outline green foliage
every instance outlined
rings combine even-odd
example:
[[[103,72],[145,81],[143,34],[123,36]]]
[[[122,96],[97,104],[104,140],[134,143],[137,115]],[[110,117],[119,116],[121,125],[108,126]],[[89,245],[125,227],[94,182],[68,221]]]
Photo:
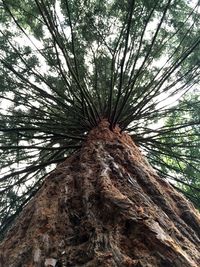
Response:
[[[12,221],[14,217],[34,194],[41,185],[43,178],[58,162],[62,162],[68,155],[79,149],[88,132],[103,118],[108,118],[111,131],[117,124],[132,135],[135,142],[147,150],[148,156],[154,159],[155,166],[161,166],[161,170],[184,184],[189,196],[194,193],[188,191],[194,178],[195,187],[199,187],[196,169],[189,167],[195,165],[193,156],[197,157],[198,134],[199,116],[194,116],[193,105],[187,105],[188,113],[193,115],[182,119],[182,104],[174,106],[170,103],[174,98],[190,90],[193,91],[199,82],[199,59],[200,37],[198,28],[200,17],[198,0],[193,6],[185,0],[169,0],[159,1],[79,0],[0,0],[0,108],[0,165],[2,170],[0,180],[1,203],[0,212],[1,230],[5,229],[7,223]],[[153,124],[167,118],[166,126],[157,129],[151,128]],[[185,144],[188,139],[191,143],[190,148]],[[188,159],[187,152],[192,154]],[[179,144],[183,141],[183,149]],[[199,194],[194,196],[199,199]]]
[[[200,161],[200,98],[199,94],[192,93],[187,95],[181,100],[177,106],[172,109],[172,113],[167,116],[166,120],[165,127],[171,129],[175,129],[161,136],[156,145],[151,148],[150,159],[155,166],[157,165],[162,176],[166,177],[171,181],[176,181],[173,186],[178,186],[179,190],[185,193],[194,203],[200,209],[200,168],[199,170]],[[161,145],[163,149],[161,154],[159,152]],[[179,125],[179,127],[175,126]]]

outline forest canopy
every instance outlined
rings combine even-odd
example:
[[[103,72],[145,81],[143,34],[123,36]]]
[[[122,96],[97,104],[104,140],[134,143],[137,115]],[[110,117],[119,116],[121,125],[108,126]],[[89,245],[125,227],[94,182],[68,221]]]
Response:
[[[158,173],[190,198],[200,208],[200,176],[199,172],[200,154],[199,148],[200,138],[200,107],[199,103],[200,57],[199,53],[200,47],[200,1],[172,0],[157,1],[133,0],[126,1],[112,0],[18,0],[0,0],[0,133],[0,192],[1,196],[0,209],[1,232],[4,231],[40,187],[46,175],[51,172],[55,165],[80,148],[88,133],[103,118],[108,119],[111,131],[117,125],[124,131],[128,132],[147,157]]]

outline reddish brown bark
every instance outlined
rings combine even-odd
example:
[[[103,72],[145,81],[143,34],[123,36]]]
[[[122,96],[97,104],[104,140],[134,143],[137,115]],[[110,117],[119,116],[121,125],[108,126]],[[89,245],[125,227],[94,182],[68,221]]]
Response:
[[[113,133],[109,130],[107,122],[103,121],[97,128],[92,130],[81,150],[67,159],[63,164],[59,165],[53,173],[47,177],[43,186],[34,198],[29,202],[0,246],[0,267],[67,266],[83,266],[88,267],[103,266],[172,267],[200,267],[200,218],[198,213],[191,204],[181,194],[177,192],[165,181],[159,178],[127,134],[121,134],[117,128]]]

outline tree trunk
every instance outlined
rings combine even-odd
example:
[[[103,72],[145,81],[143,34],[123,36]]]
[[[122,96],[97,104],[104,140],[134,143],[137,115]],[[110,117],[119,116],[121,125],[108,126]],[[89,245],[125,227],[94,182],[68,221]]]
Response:
[[[61,267],[78,266],[93,267],[108,266],[167,267],[200,267],[200,216],[194,208],[180,193],[176,191],[165,181],[159,178],[127,134],[121,134],[117,127],[113,132],[109,130],[107,122],[102,121],[99,126],[91,131],[81,150],[68,158],[65,162],[58,166],[46,179],[42,187],[34,198],[29,202],[20,215],[0,246],[0,267],[25,267],[54,266]]]

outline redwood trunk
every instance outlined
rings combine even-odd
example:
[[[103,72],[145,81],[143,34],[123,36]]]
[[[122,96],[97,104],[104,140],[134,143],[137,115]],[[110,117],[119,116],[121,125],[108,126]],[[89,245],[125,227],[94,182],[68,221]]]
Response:
[[[47,177],[42,187],[37,194],[24,209],[0,246],[0,267],[24,267],[55,266],[59,267],[79,266],[92,267],[109,266],[166,267],[200,267],[200,216],[191,204],[181,194],[176,191],[165,181],[159,178],[155,171],[151,168],[131,139],[127,134],[120,134],[117,128],[113,133],[109,130],[107,122],[103,121],[99,126],[91,131],[81,150],[70,157],[62,164],[58,166],[52,174]]]

